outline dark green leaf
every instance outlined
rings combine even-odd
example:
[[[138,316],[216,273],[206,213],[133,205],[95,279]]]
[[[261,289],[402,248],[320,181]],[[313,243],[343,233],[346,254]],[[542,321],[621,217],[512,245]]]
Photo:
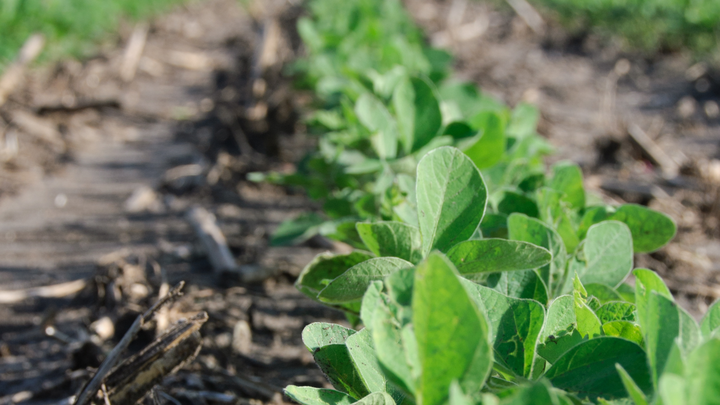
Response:
[[[465,288],[476,302],[484,307],[492,330],[491,339],[494,343],[495,357],[509,367],[516,375],[528,377],[531,375],[533,363],[535,356],[535,347],[544,322],[545,311],[542,305],[535,301],[512,298],[504,295],[490,288],[484,287],[467,280],[461,279]]]
[[[508,235],[507,216],[502,214],[496,214],[488,213],[484,216],[480,226],[480,231],[483,237],[490,238],[498,238],[507,239]]]
[[[527,270],[538,268],[550,263],[552,256],[548,250],[527,242],[513,241],[502,239],[482,239],[462,242],[454,246],[448,251],[447,256],[453,263],[461,274],[468,276],[481,273]]]
[[[552,382],[553,386],[588,397],[593,400],[597,398],[619,398],[627,396],[620,376],[615,368],[615,364],[620,364],[643,392],[648,393],[652,392],[652,382],[643,349],[635,343],[617,337],[599,337],[581,343],[571,349],[555,362],[545,375]]]
[[[720,304],[719,306],[720,301],[717,301],[710,306],[710,307],[703,318],[701,324],[701,328],[702,336],[706,338],[712,336],[714,331],[720,327]]]
[[[467,123],[459,121],[455,121],[448,124],[444,130],[443,135],[449,135],[455,139],[459,139],[468,138],[473,136],[477,134],[477,131],[470,127]]]
[[[487,112],[482,126],[480,126],[482,133],[480,137],[474,144],[463,150],[463,151],[479,169],[483,169],[491,167],[498,163],[504,157],[506,142],[504,128],[504,123],[501,117],[497,113]]]
[[[632,233],[633,241],[634,253],[646,253],[654,251],[665,245],[675,236],[676,230],[676,224],[666,215],[639,205],[631,204],[626,204],[616,210],[608,219],[620,221],[628,225]]]
[[[520,213],[535,218],[539,218],[539,212],[537,204],[531,199],[521,194],[510,191],[505,191],[502,198],[497,205],[498,212],[508,215],[515,213]]]

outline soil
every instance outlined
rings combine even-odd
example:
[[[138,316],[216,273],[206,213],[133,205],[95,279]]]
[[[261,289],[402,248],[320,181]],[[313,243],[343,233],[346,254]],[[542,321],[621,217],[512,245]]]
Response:
[[[270,247],[269,236],[282,220],[318,207],[297,191],[246,182],[245,175],[252,171],[289,170],[314,143],[298,119],[309,96],[293,89],[282,68],[303,51],[293,30],[301,9],[284,1],[256,1],[244,9],[234,0],[209,0],[180,8],[152,22],[134,79],[123,82],[118,73],[135,26],[124,27],[116,45],[83,62],[71,61],[29,72],[26,84],[0,109],[0,278],[0,301],[11,291],[34,292],[33,288],[84,279],[82,291],[60,298],[34,296],[0,306],[0,403],[57,403],[74,395],[140,314],[170,285],[186,280],[185,295],[139,334],[128,353],[140,351],[169,323],[205,310],[210,318],[202,328],[203,346],[196,360],[162,381],[145,401],[149,403],[277,403],[290,401],[279,393],[286,384],[329,386],[300,340],[303,326],[316,321],[344,323],[343,315],[303,297],[292,285],[302,267],[321,251],[342,248],[317,238],[297,247]],[[542,114],[539,131],[558,149],[553,161],[569,159],[579,163],[585,172],[587,187],[608,201],[644,203],[675,218],[680,228],[672,244],[650,255],[637,255],[635,264],[660,271],[683,306],[697,318],[720,293],[717,282],[720,163],[716,158],[720,132],[717,105],[720,88],[712,71],[679,55],[662,55],[651,61],[623,53],[613,46],[600,46],[594,37],[570,37],[551,23],[544,34],[536,34],[512,12],[473,2],[405,1],[430,41],[447,47],[456,57],[457,76],[474,81],[512,106],[521,101],[536,103]],[[185,215],[192,207],[202,207],[213,213],[239,265],[265,275],[259,282],[241,282],[235,277],[216,274]],[[633,125],[641,128],[677,168],[670,171],[627,135]]]

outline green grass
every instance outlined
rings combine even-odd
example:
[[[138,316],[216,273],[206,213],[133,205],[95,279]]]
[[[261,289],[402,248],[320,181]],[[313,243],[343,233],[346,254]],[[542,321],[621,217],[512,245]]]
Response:
[[[622,38],[627,49],[644,51],[649,54],[660,52],[688,49],[698,58],[719,60],[720,30],[720,1],[716,0],[529,0],[547,13],[556,15],[565,26],[577,32],[589,31],[607,37]]]
[[[31,34],[38,32],[43,34],[48,42],[40,60],[54,60],[64,57],[83,57],[93,52],[98,44],[112,36],[123,19],[134,20],[146,18],[168,10],[173,5],[189,2],[186,0],[0,0],[0,70],[14,59],[20,47]]]

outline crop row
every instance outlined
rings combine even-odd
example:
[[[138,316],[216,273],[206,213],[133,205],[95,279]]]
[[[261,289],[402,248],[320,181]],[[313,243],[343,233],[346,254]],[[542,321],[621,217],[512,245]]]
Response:
[[[421,35],[397,0],[310,0],[310,16],[297,24],[309,56],[295,65],[304,85],[315,90],[317,108],[306,120],[318,139],[318,148],[299,163],[297,173],[253,173],[251,179],[304,188],[311,197],[322,200],[322,213],[307,214],[279,226],[273,243],[298,243],[318,233],[356,248],[349,254],[319,254],[302,272],[295,286],[310,298],[345,312],[355,329],[319,322],[305,327],[303,340],[334,389],[288,386],[285,393],[302,405],[423,405],[628,403],[643,404],[706,404],[718,402],[720,381],[720,340],[715,337],[720,326],[720,306],[713,305],[700,325],[676,303],[660,276],[648,269],[633,269],[633,254],[657,251],[673,237],[677,227],[666,215],[638,205],[609,206],[584,190],[581,168],[566,161],[546,169],[543,159],[552,149],[536,132],[537,110],[528,104],[511,109],[467,83],[450,80],[450,55],[425,45]],[[625,282],[632,273],[635,286]]]

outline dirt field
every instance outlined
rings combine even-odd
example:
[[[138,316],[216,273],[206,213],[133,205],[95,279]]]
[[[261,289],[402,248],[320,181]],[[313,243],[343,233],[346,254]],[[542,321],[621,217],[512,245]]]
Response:
[[[162,17],[151,23],[133,78],[121,78],[132,36],[143,32],[142,27],[126,27],[116,46],[87,61],[65,63],[31,72],[27,83],[0,110],[0,283],[0,403],[56,403],[75,394],[105,353],[115,346],[136,317],[156,300],[160,291],[185,279],[186,295],[147,327],[129,349],[136,352],[153,340],[157,332],[178,319],[206,311],[210,317],[202,328],[202,349],[194,362],[162,381],[152,398],[164,403],[229,403],[288,402],[280,393],[285,384],[327,385],[301,341],[301,328],[313,321],[343,322],[343,316],[301,297],[291,283],[311,257],[333,246],[320,238],[293,248],[268,248],[268,237],[280,221],[315,207],[301,194],[244,181],[246,172],[271,169],[287,170],[314,144],[298,119],[309,95],[294,92],[280,69],[302,51],[293,27],[300,10],[283,2],[257,2],[246,12],[233,0],[208,0]],[[449,48],[456,56],[457,76],[474,81],[512,106],[522,100],[537,104],[542,114],[540,130],[558,150],[553,160],[570,159],[582,165],[588,186],[610,201],[641,202],[670,215],[680,224],[677,238],[660,252],[636,257],[636,265],[659,270],[685,307],[697,316],[720,294],[716,279],[720,265],[717,192],[720,181],[718,100],[720,88],[711,71],[678,56],[662,56],[648,62],[596,44],[593,38],[569,38],[551,25],[544,34],[536,34],[511,11],[497,11],[476,2],[405,2],[432,42]],[[186,215],[195,206],[213,213],[242,271],[255,275],[255,282],[215,274]],[[76,281],[76,293],[63,298],[31,297],[13,301],[12,290],[38,295],[36,287]],[[638,146],[638,127],[658,148]]]

